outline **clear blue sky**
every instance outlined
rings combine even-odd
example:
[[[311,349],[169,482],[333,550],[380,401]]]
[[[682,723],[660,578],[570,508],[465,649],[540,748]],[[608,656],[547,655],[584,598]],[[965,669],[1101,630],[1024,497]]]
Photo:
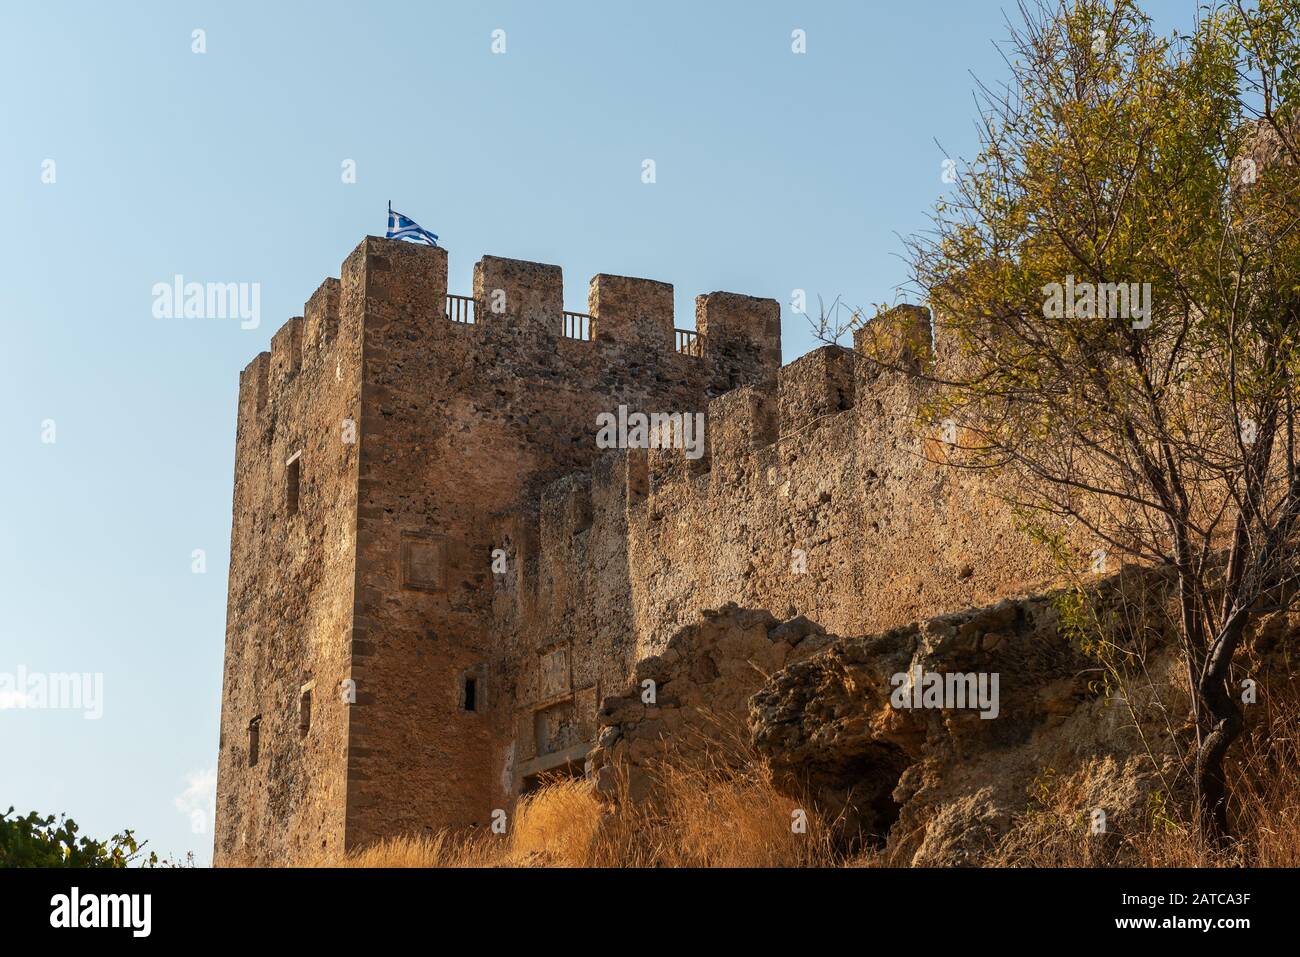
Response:
[[[788,311],[793,288],[861,304],[892,300],[904,274],[897,235],[924,228],[946,154],[970,155],[975,142],[971,73],[992,81],[1003,75],[992,41],[1005,38],[1004,3],[988,0],[810,3],[263,3],[9,4],[0,21],[0,445],[0,671],[103,673],[102,719],[61,710],[0,709],[0,807],[68,813],[96,837],[131,826],[160,853],[211,858],[211,820],[194,831],[193,808],[207,814],[216,764],[238,373],[367,233],[383,233],[387,201],[440,235],[449,252],[452,291],[470,293],[473,262],[485,253],[561,264],[569,309],[585,310],[588,279],[599,271],[673,282],[679,327],[692,325],[695,294],[723,288],[782,300],[786,362],[813,346],[804,321]],[[261,283],[261,327],[245,330],[235,321],[153,319],[151,287],[178,274],[200,281]],[[1161,26],[1190,24],[1196,0],[1151,0]],[[793,29],[806,30],[807,54],[791,53]],[[192,30],[205,29],[207,53],[192,53]],[[640,182],[644,159],[656,161],[657,183]],[[192,573],[193,550],[206,549],[206,574]],[[506,54],[490,52],[494,29],[505,30]],[[357,183],[342,183],[342,162],[356,160]],[[54,160],[54,183],[42,183],[44,161]]]

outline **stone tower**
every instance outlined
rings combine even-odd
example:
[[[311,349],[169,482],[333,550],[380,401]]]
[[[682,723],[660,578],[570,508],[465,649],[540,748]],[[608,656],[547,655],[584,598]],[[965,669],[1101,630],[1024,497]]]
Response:
[[[596,464],[596,416],[618,409],[704,413],[710,400],[738,387],[773,383],[780,363],[779,305],[774,301],[718,292],[697,298],[696,332],[675,329],[670,284],[601,274],[590,282],[588,314],[565,313],[559,267],[486,256],[475,265],[473,296],[448,296],[446,250],[367,237],[343,263],[340,280],[327,279],[240,377],[214,863],[289,863],[338,854],[382,837],[487,823],[495,804],[519,789],[511,769],[518,729],[517,682],[493,614],[501,583],[492,556],[507,555],[512,576],[536,560],[536,521],[519,521],[547,484]],[[624,467],[622,482],[636,483],[635,469]]]

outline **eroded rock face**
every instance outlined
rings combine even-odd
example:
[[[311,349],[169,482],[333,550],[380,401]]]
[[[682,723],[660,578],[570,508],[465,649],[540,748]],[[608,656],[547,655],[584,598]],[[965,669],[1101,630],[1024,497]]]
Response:
[[[597,744],[588,758],[588,772],[594,776],[598,792],[611,800],[620,796],[620,773],[626,773],[627,796],[636,801],[652,796],[656,764],[668,760],[680,765],[693,763],[708,753],[712,761],[746,760],[748,701],[770,675],[789,665],[801,662],[825,648],[832,640],[819,626],[801,616],[782,623],[765,610],[742,609],[731,603],[721,609],[705,611],[701,621],[677,631],[662,654],[639,661],[632,684],[621,694],[606,698],[598,715]]]
[[[1063,626],[1060,595],[1002,602],[869,636],[837,639],[812,659],[788,665],[755,694],[749,707],[753,743],[770,765],[778,788],[806,796],[826,815],[838,818],[845,841],[882,843],[893,863],[920,865],[984,864],[1018,813],[1025,811],[1036,783],[1063,775],[1078,779],[1081,823],[1101,809],[1110,836],[1138,822],[1161,779],[1159,768],[1172,772],[1174,733],[1160,711],[1107,689],[1099,664]],[[1133,572],[1100,586],[1092,612],[1132,628],[1122,640],[1141,643],[1153,685],[1162,694],[1178,686],[1167,623],[1149,611],[1150,598],[1166,585],[1159,577]],[[914,674],[918,666],[923,675],[969,674],[997,678],[994,707],[899,707],[898,675]]]
[[[727,605],[675,633],[662,654],[642,660],[624,693],[605,699],[598,718],[598,742],[587,765],[598,791],[608,799],[653,800],[663,765],[686,766],[707,756],[710,764],[766,762],[775,786],[831,822],[843,852],[874,848],[897,866],[989,865],[1008,849],[1003,840],[1020,817],[1050,796],[1058,808],[1046,828],[1075,828],[1088,842],[1090,862],[1123,862],[1125,832],[1142,831],[1156,802],[1182,802],[1178,754],[1189,746],[1188,703],[1169,608],[1171,576],[1148,570],[1128,569],[1091,587],[1082,606],[1065,592],[999,602],[868,636],[836,637],[801,615],[781,623],[766,611]],[[1121,655],[1132,680],[1112,683],[1102,662]],[[1110,635],[1107,650],[1088,645],[1089,634]]]

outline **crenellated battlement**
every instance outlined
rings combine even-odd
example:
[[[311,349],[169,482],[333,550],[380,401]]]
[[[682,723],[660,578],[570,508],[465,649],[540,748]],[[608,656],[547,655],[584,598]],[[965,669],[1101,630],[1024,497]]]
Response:
[[[304,316],[305,322],[304,341],[307,352],[320,354],[329,348],[337,335],[341,284],[337,278],[329,277],[323,281],[304,306]]]
[[[367,237],[344,262],[340,279],[326,278],[305,304],[302,317],[290,318],[273,336],[270,352],[251,361],[241,377],[241,409],[258,413],[282,404],[303,369],[357,357],[349,349],[367,329],[382,329],[399,320],[409,336],[419,336],[432,355],[462,340],[467,348],[504,350],[509,360],[522,340],[573,361],[560,373],[572,376],[571,387],[589,382],[593,366],[663,364],[666,374],[702,379],[710,396],[720,395],[743,383],[759,367],[775,373],[780,361],[780,311],[777,302],[721,291],[697,296],[694,330],[675,325],[673,285],[653,280],[599,273],[589,281],[586,314],[564,310],[564,280],[560,266],[486,255],[474,264],[472,289],[467,294],[447,290],[448,254],[445,249]],[[389,317],[381,304],[390,303],[396,308]]]
[[[506,613],[526,619],[568,599],[567,590],[555,583],[582,580],[596,550],[632,552],[631,540],[658,541],[662,529],[716,527],[719,517],[740,508],[761,514],[777,506],[796,507],[808,496],[852,497],[858,493],[856,469],[875,475],[887,465],[923,462],[914,412],[925,384],[916,376],[929,361],[930,321],[927,309],[902,305],[882,316],[876,329],[856,335],[854,349],[827,344],[782,367],[775,377],[741,386],[708,401],[706,408],[707,455],[692,461],[681,448],[625,448],[604,453],[588,469],[557,478],[497,518],[495,540],[527,541],[527,547],[511,555],[519,560],[518,589],[510,591],[516,602]],[[852,466],[841,472],[800,480],[826,455],[848,456]]]
[[[775,378],[739,387],[709,401],[707,408],[708,453],[700,462],[687,461],[679,449],[651,449],[648,454],[649,488],[656,495],[686,494],[686,486],[703,489],[727,484],[754,467],[756,459],[778,460],[776,448],[821,427],[855,430],[858,412],[858,398],[891,396],[890,403],[901,401],[908,411],[898,422],[899,434],[888,439],[893,445],[918,430],[911,414],[925,385],[918,376],[932,361],[930,314],[922,307],[901,305],[880,316],[871,326],[856,331],[853,350],[833,344],[819,347],[780,368]],[[698,477],[711,472],[712,483],[701,484]]]

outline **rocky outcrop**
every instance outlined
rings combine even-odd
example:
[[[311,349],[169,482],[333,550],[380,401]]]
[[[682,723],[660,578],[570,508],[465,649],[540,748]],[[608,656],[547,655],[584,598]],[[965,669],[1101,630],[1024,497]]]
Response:
[[[1123,860],[1125,832],[1144,830],[1152,808],[1186,800],[1186,775],[1180,775],[1180,755],[1188,747],[1188,704],[1169,612],[1171,577],[1147,570],[1128,569],[1081,592],[1062,592],[1004,601],[867,636],[837,638],[802,616],[781,622],[765,611],[726,605],[673,635],[662,654],[641,661],[624,693],[605,699],[588,771],[606,799],[654,800],[660,767],[699,764],[766,765],[774,785],[831,823],[842,851],[875,848],[893,865],[988,865],[1007,849],[1006,836],[1029,815],[1040,814],[1028,834],[1074,829],[1094,862]]]
[[[1185,713],[1185,700],[1167,711],[1158,702],[1177,696],[1178,678],[1168,624],[1160,610],[1167,580],[1149,573],[1123,573],[1091,593],[1085,609],[1072,608],[1065,594],[1040,596],[952,614],[871,636],[838,639],[819,655],[779,671],[751,700],[750,720],[753,742],[769,764],[778,788],[807,796],[826,816],[837,820],[846,841],[875,841],[893,863],[921,866],[985,863],[1034,792],[1068,777],[1078,786],[1077,826],[1111,840],[1142,817],[1155,790],[1168,787],[1175,777],[1176,732],[1167,715]],[[1141,655],[1150,701],[1131,688],[1117,689],[1107,681],[1103,660],[1121,649],[1124,656]],[[975,676],[976,684],[953,681],[943,687],[977,689],[982,675],[986,694],[959,706],[935,696],[922,708],[935,676]],[[1076,617],[1085,614],[1115,639],[1114,647],[1089,645]]]
[[[781,623],[767,611],[740,608],[732,603],[720,609],[704,611],[701,621],[677,631],[662,654],[639,661],[632,684],[621,694],[605,699],[598,716],[598,742],[588,759],[588,770],[602,796],[613,799],[625,790],[632,800],[643,800],[653,792],[657,764],[669,760],[680,767],[707,759],[713,762],[742,762],[753,758],[748,743],[747,717],[749,700],[778,670],[811,657],[834,640],[818,626],[802,616]]]

